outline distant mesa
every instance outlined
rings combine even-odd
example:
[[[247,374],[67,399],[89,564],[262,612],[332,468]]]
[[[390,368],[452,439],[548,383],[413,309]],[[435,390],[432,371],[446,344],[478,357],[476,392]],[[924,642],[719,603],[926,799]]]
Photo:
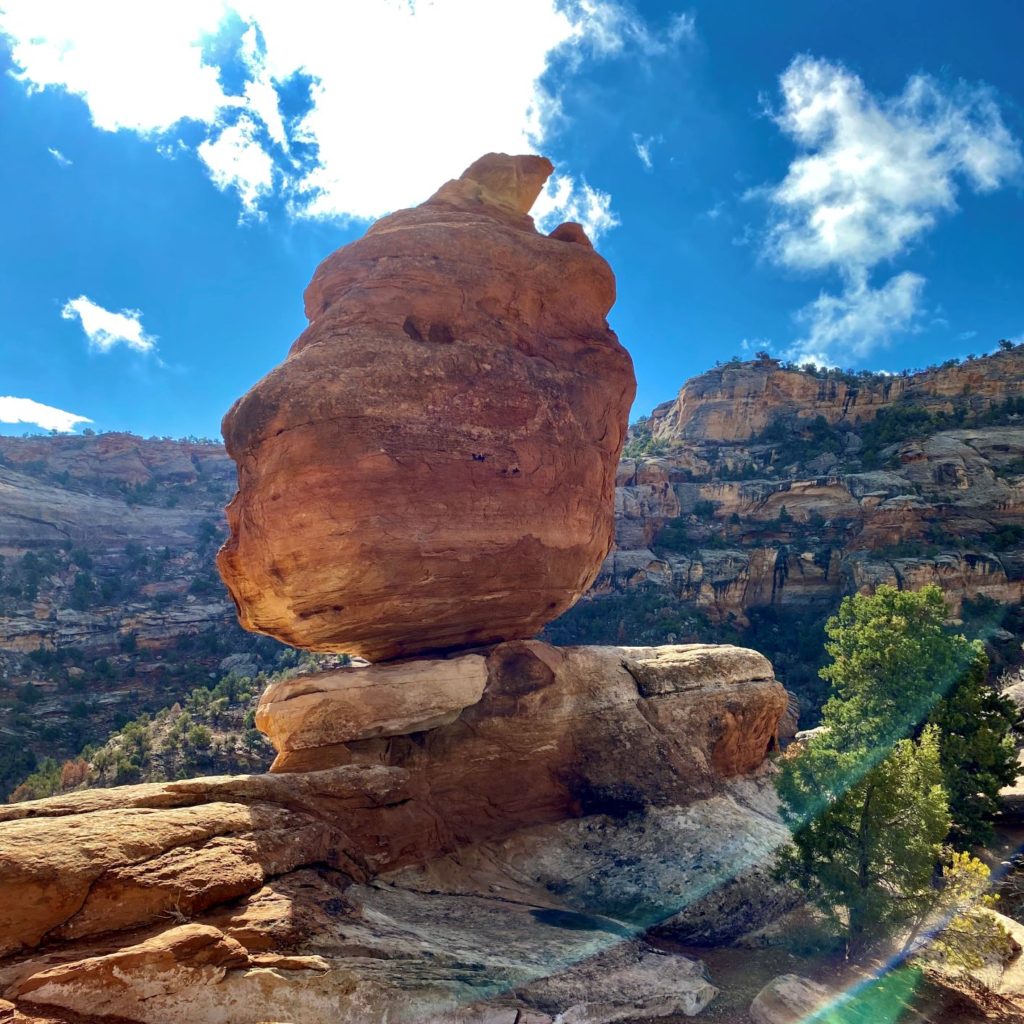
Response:
[[[544,157],[488,154],[420,206],[381,218],[362,238],[334,252],[319,266],[304,296],[309,324],[284,361],[234,404],[222,423],[227,448],[238,467],[238,493],[227,509],[231,534],[217,561],[245,627],[306,649],[353,653],[378,661],[528,637],[570,607],[591,584],[612,544],[615,473],[636,386],[630,358],[605,320],[615,298],[615,276],[578,225],[560,225],[549,237],[539,233],[528,213],[553,168]]]

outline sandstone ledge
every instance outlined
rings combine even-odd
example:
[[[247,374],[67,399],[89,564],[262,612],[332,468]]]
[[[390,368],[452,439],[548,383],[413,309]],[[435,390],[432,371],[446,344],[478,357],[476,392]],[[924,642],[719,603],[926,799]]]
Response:
[[[684,957],[660,957],[638,939],[658,923],[674,936],[710,939],[759,925],[785,903],[765,868],[787,832],[774,814],[773,795],[762,768],[787,700],[762,656],[731,647],[563,648],[525,640],[453,659],[355,670],[356,686],[297,680],[283,690],[329,702],[313,709],[332,743],[295,752],[349,759],[319,771],[202,779],[77,793],[0,810],[0,995],[18,1003],[162,1024],[174,1018],[200,1024],[357,1022],[503,1024],[516,1020],[600,1022],[621,1019],[626,1007],[652,1015],[698,1013],[716,993],[699,964]],[[407,735],[377,735],[337,743],[329,715],[333,693],[349,715],[364,700],[384,730],[373,681],[390,691],[399,676],[408,683],[398,714],[407,729],[439,717],[445,723]],[[439,699],[435,677],[465,682],[457,686]]]

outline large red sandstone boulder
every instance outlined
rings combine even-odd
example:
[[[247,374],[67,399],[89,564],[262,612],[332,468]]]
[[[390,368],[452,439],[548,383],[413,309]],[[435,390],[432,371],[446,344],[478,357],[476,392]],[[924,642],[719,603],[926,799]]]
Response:
[[[222,424],[227,447],[238,466],[239,489],[227,512],[232,533],[217,562],[246,627],[304,648],[355,653],[376,661],[533,635],[588,589],[612,543],[614,478],[635,387],[631,361],[604,319],[615,299],[614,275],[577,225],[563,225],[545,237],[527,213],[553,168],[543,157],[490,154],[419,207],[387,216],[320,265],[305,295],[309,325],[284,361],[234,405]]]

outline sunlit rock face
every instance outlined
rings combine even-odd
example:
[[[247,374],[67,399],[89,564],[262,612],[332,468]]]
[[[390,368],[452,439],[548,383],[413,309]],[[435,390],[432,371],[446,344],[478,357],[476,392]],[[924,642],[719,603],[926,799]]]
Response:
[[[312,650],[349,652],[377,661],[534,635],[589,588],[612,542],[614,478],[635,387],[631,361],[604,319],[615,299],[614,275],[577,225],[562,225],[548,236],[538,233],[528,212],[553,167],[542,157],[489,154],[418,207],[381,218],[363,238],[331,254],[319,267],[304,297],[310,325],[294,344],[287,359],[237,402],[223,421],[227,449],[238,465],[239,489],[227,512],[232,534],[217,560],[245,627]]]
[[[280,750],[275,772],[96,789],[0,807],[0,996],[33,1022],[66,1021],[65,1012],[149,1024],[266,1024],[269,1020],[299,1024],[588,1024],[698,1014],[718,990],[700,961],[656,951],[640,938],[654,925],[677,942],[721,943],[763,926],[791,906],[791,896],[771,875],[773,852],[788,839],[764,762],[786,705],[786,694],[761,654],[731,646],[564,647],[520,639],[488,651],[348,669],[280,680],[267,690],[257,720]]]
[[[727,364],[688,380],[673,401],[664,403],[653,411],[651,429],[657,441],[712,441],[727,443],[748,441],[780,418],[798,425],[822,415],[830,424],[849,424],[852,429],[873,419],[878,413],[903,402],[935,410],[951,408],[951,402],[965,402],[972,408],[983,409],[1009,396],[1020,395],[1020,381],[1024,375],[1024,350],[1013,349],[953,366],[934,367],[918,373],[859,381],[820,378],[797,370],[784,368],[773,359]]]

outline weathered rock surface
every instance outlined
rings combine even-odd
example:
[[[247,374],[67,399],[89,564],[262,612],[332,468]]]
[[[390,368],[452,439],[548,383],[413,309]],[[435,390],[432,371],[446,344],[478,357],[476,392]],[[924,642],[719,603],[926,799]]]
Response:
[[[218,560],[244,626],[311,650],[354,652],[374,661],[534,635],[588,589],[611,545],[614,478],[635,386],[631,362],[604,319],[615,298],[614,275],[579,230],[564,226],[546,237],[537,232],[527,212],[552,168],[544,158],[489,155],[417,208],[390,215],[321,263],[305,296],[310,326],[295,342],[287,359],[238,401],[223,421],[227,449],[238,465],[239,492],[227,511],[232,534]]]
[[[787,700],[761,655],[729,647],[558,649],[535,641],[513,641],[483,654],[355,670],[292,700],[340,694],[358,712],[374,678],[387,690],[402,673],[409,686],[400,715],[410,730],[435,715],[440,688],[428,684],[431,671],[483,685],[477,701],[439,716],[455,720],[410,734],[337,741],[338,731],[326,733],[330,757],[346,751],[350,763],[319,771],[215,778],[90,791],[0,808],[0,994],[24,1006],[113,1015],[128,1021],[234,1024],[348,1022],[601,1022],[699,1012],[716,993],[698,962],[649,950],[638,938],[655,924],[696,941],[762,923],[778,910],[780,896],[763,869],[787,833],[775,814],[770,782],[760,768]],[[716,890],[728,910],[715,921],[711,910]],[[309,715],[331,729],[331,716],[313,705]],[[348,715],[359,735],[368,718]]]
[[[1018,348],[991,356],[912,374],[854,381],[819,378],[799,370],[783,368],[777,361],[761,359],[717,367],[686,382],[675,400],[661,404],[652,415],[653,436],[660,440],[747,442],[778,419],[811,420],[821,415],[831,424],[847,421],[852,427],[872,419],[880,411],[901,403],[930,408],[949,408],[952,401],[968,398],[974,408],[986,408],[994,401],[1021,394],[1024,383],[1024,350]]]
[[[775,978],[757,996],[750,1006],[750,1017],[753,1024],[797,1024],[827,1007],[835,999],[835,994],[818,982],[793,974],[786,974]]]
[[[725,646],[691,645],[661,648],[559,648],[537,641],[512,641],[496,647],[487,655],[482,696],[450,723],[421,733],[420,721],[438,715],[437,694],[451,686],[457,668],[469,672],[476,688],[479,656],[411,663],[394,667],[373,666],[335,675],[350,686],[290,700],[279,700],[280,690],[271,691],[260,706],[259,723],[280,752],[272,771],[306,771],[343,763],[382,764],[408,770],[413,792],[421,792],[438,820],[429,829],[452,834],[458,843],[474,842],[491,823],[494,807],[501,807],[504,829],[571,816],[575,808],[602,809],[607,805],[684,802],[711,793],[717,779],[753,772],[775,742],[777,727],[787,707],[786,691],[774,680],[769,662],[756,652]],[[398,735],[400,721],[387,722],[391,738],[363,739],[366,720],[381,723],[374,679],[387,686],[393,673],[415,675],[418,685],[408,687],[398,715],[411,735]],[[297,680],[295,692],[302,693],[306,680]]]
[[[420,732],[453,722],[461,711],[481,700],[487,681],[486,658],[473,654],[442,661],[420,661],[345,669],[308,675],[271,684],[262,695],[256,717],[257,726],[271,739],[278,751],[292,751],[329,746],[355,740]]]
[[[866,468],[860,461],[861,432],[880,412],[916,409],[920,414],[960,412],[978,417],[999,403],[1024,397],[1024,349],[1019,348],[955,366],[876,381],[825,380],[763,360],[722,367],[687,382],[676,401],[657,408],[648,423],[657,453],[621,461],[616,498],[616,548],[606,559],[592,594],[598,596],[652,587],[719,620],[746,621],[750,609],[765,606],[799,608],[834,606],[844,594],[875,589],[881,582],[912,588],[935,582],[943,588],[955,613],[966,598],[1018,605],[1024,598],[1024,420],[1011,413],[1003,423],[938,430],[915,426],[911,416],[901,428],[905,436],[883,451],[885,468]],[[820,415],[834,431],[815,442],[808,424]],[[757,436],[769,426],[776,430],[775,441]]]
[[[683,913],[696,894],[709,899],[726,880],[742,879],[755,858],[768,856],[786,834],[778,820],[764,817],[764,794],[747,807],[754,783],[729,784],[720,796],[682,808],[656,808],[622,819],[599,815],[527,830],[499,841],[455,850],[439,863],[385,873],[363,883],[321,866],[285,871],[242,898],[201,912],[175,907],[143,929],[50,943],[40,950],[0,963],[0,991],[26,1009],[37,1005],[161,1024],[171,1020],[247,1024],[270,1020],[312,1024],[328,1019],[354,1024],[381,1022],[493,1022],[573,1020],[578,1024],[697,1013],[716,993],[698,961],[651,951],[638,938],[657,912]],[[768,919],[774,910],[751,883],[748,918]],[[216,875],[217,863],[210,859],[205,870]],[[291,784],[302,776],[280,776]]]

